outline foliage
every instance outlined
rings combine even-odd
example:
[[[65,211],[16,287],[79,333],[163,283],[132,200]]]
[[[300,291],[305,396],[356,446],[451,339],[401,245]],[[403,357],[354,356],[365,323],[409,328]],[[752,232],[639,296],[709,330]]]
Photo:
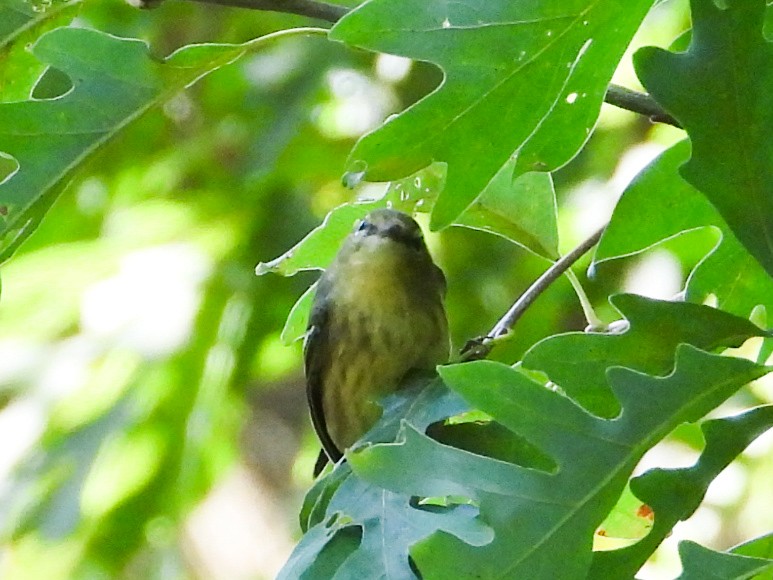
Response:
[[[61,183],[67,179],[71,170],[102,143],[151,106],[169,97],[200,77],[238,57],[257,42],[242,46],[197,45],[184,48],[170,56],[162,66],[151,58],[144,43],[136,40],[121,40],[95,31],[63,27],[43,35],[35,44],[33,54],[44,64],[55,68],[72,79],[73,87],[59,98],[37,99],[3,104],[0,113],[4,134],[0,144],[6,154],[14,158],[20,168],[4,186],[5,227],[2,233],[6,240],[0,251],[0,260],[10,255],[37,224],[58,195]]]
[[[455,4],[377,1],[368,2],[335,27],[330,37],[359,46],[437,63],[445,73],[444,83],[431,95],[358,143],[351,155],[351,165],[373,181],[405,176],[435,160],[448,163],[449,177],[432,220],[437,227],[448,225],[472,202],[517,150],[520,172],[536,169],[549,170],[565,164],[587,138],[611,75],[624,48],[652,2],[643,0],[623,5],[613,1],[587,2],[546,2],[538,5],[462,2]],[[471,151],[476,151],[477,161],[473,167],[463,161]],[[557,131],[564,133],[559,141],[554,138]]]
[[[519,292],[590,229],[572,206],[577,193],[610,177],[625,149],[656,142],[662,152],[626,183],[591,263],[592,279],[555,282],[484,361],[453,362],[386,399],[381,421],[308,491],[301,512],[302,535],[280,574],[284,578],[630,578],[661,558],[659,549],[676,527],[705,507],[711,484],[732,464],[764,474],[770,458],[753,463],[747,449],[773,426],[773,399],[753,381],[764,379],[773,342],[766,317],[773,307],[773,213],[769,44],[764,35],[773,13],[763,0],[690,0],[691,29],[679,19],[687,3],[607,0],[461,1],[367,0],[326,30],[308,27],[302,17],[178,2],[141,12],[119,2],[0,0],[0,257],[4,284],[0,315],[0,425],[32,408],[39,425],[20,440],[14,468],[0,487],[1,572],[12,578],[207,576],[194,566],[208,553],[193,531],[197,514],[238,466],[250,466],[262,493],[281,502],[307,486],[315,444],[300,442],[306,425],[298,345],[314,289],[304,271],[325,269],[354,221],[375,207],[395,206],[429,225],[428,244],[449,278],[448,308],[455,346],[486,333]],[[682,577],[763,578],[773,574],[770,526],[723,543],[680,542]],[[647,92],[685,128],[666,135],[634,115],[618,120],[601,105],[613,75],[623,76],[632,43],[642,47],[631,59]],[[621,292],[625,272],[662,247],[687,271],[683,295],[670,301]],[[664,443],[689,445],[698,457],[691,466],[651,468],[646,459]],[[414,59],[400,78],[376,71],[388,61],[376,51]],[[573,287],[607,324],[585,327]],[[269,464],[286,465],[271,484]],[[663,20],[677,24],[663,37]],[[269,526],[278,537],[286,521]],[[353,124],[364,108],[372,117]]]
[[[643,83],[686,127],[693,146],[693,154],[682,170],[686,180],[702,191],[720,213],[736,236],[769,274],[773,274],[773,225],[766,218],[773,210],[773,196],[770,189],[771,152],[765,129],[773,123],[773,114],[763,96],[771,81],[768,71],[773,49],[762,35],[765,5],[761,2],[732,2],[724,9],[707,0],[692,3],[694,25],[692,39],[687,52],[677,55],[647,47],[637,54],[636,65]],[[688,94],[708,95],[696,108],[694,100],[683,98]],[[672,80],[675,76],[683,80],[678,90]],[[740,192],[747,201],[743,204],[736,203]],[[724,138],[736,134],[735,140]],[[724,143],[733,143],[728,147],[720,147]]]
[[[627,550],[636,554],[621,559],[628,569],[611,568],[609,552],[599,552],[595,562],[591,548],[593,533],[610,511],[643,453],[682,421],[695,421],[752,378],[768,371],[747,361],[708,354],[688,346],[679,347],[669,366],[659,361],[657,355],[642,357],[641,348],[619,348],[620,343],[639,334],[652,337],[655,329],[664,329],[682,305],[664,303],[662,313],[621,336],[597,337],[593,335],[557,336],[536,345],[534,349],[561,350],[568,356],[551,359],[574,366],[577,375],[588,377],[597,360],[603,360],[611,390],[622,407],[613,420],[594,417],[562,395],[501,363],[481,362],[442,367],[440,376],[473,407],[481,410],[550,457],[553,465],[549,471],[530,469],[533,461],[529,454],[509,458],[509,462],[481,457],[437,443],[421,433],[429,424],[408,414],[392,444],[356,448],[347,455],[354,474],[390,492],[405,493],[406,521],[412,521],[410,497],[463,497],[480,508],[480,519],[493,528],[493,539],[481,547],[457,532],[450,537],[441,523],[436,524],[437,533],[417,544],[411,553],[420,569],[440,576],[483,577],[549,577],[560,570],[562,576],[582,577],[589,573],[598,578],[630,578],[662,540],[661,521],[670,521],[670,526],[692,514],[702,495],[679,496],[691,473],[664,472],[677,482],[649,487],[638,495],[656,508],[656,526],[646,539]],[[329,476],[330,495],[325,521],[319,521],[298,548],[299,558],[339,540],[340,529],[363,527],[363,539],[358,552],[350,557],[355,562],[366,552],[370,561],[384,561],[383,542],[365,541],[371,531],[366,519],[359,519],[359,504],[349,504],[345,499],[362,496],[338,481],[349,472],[345,465]],[[748,417],[715,421],[709,444],[694,470],[708,476],[708,483],[726,463],[773,423],[771,407],[760,407]],[[727,423],[733,426],[741,440],[714,435]],[[390,575],[400,578],[410,573],[406,552],[400,570]],[[675,370],[664,378],[646,375],[668,366]],[[695,307],[705,311],[693,318],[724,316],[707,307]],[[717,340],[722,324],[704,333],[704,339]],[[577,362],[568,361],[574,351],[594,353]],[[573,555],[559,566],[555,563],[557,553]],[[308,496],[318,512],[320,492]],[[396,420],[388,406],[383,421]],[[684,345],[690,338],[671,332]],[[702,384],[699,397],[689,385]],[[348,558],[340,570],[350,573]],[[740,342],[752,335],[740,335],[733,338]],[[432,409],[443,409],[443,402],[436,402]],[[737,320],[754,334],[753,326]],[[452,417],[453,407],[441,418]],[[639,479],[635,480],[634,492],[639,491]],[[402,405],[412,406],[408,395]],[[643,480],[650,483],[652,471]]]

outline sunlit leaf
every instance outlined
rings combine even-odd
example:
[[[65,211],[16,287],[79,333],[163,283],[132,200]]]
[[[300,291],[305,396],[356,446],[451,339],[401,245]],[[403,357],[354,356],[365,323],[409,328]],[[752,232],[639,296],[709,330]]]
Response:
[[[152,58],[145,43],[135,39],[120,39],[101,32],[79,28],[58,28],[41,37],[33,46],[33,54],[42,62],[55,67],[70,77],[74,89],[59,99],[0,103],[0,151],[18,162],[18,171],[0,185],[0,206],[3,215],[0,231],[0,261],[8,257],[37,226],[75,169],[81,166],[88,156],[129,123],[153,106],[165,100],[206,74],[234,60],[249,50],[257,48],[265,40],[261,39],[240,45],[192,45],[179,50],[162,62]]]
[[[350,170],[363,172],[369,181],[384,181],[404,177],[436,160],[448,163],[448,182],[432,213],[432,228],[446,227],[470,205],[517,152],[520,172],[553,169],[566,163],[587,139],[595,122],[608,83],[627,44],[653,1],[639,0],[623,4],[610,0],[581,0],[528,3],[500,0],[483,3],[468,0],[451,3],[440,0],[371,0],[341,20],[331,31],[331,38],[365,48],[435,63],[446,73],[443,83],[430,95],[361,140],[350,155]]]
[[[4,0],[0,5],[0,102],[10,102],[29,98],[32,88],[47,66],[35,58],[26,48],[45,32],[68,23],[73,19],[80,9],[80,0],[58,0],[46,2],[35,2],[24,0]],[[0,173],[0,183],[4,176]]]
[[[663,153],[638,175],[626,189],[615,208],[610,224],[605,231],[595,255],[596,264],[642,251],[664,240],[693,229],[713,226],[721,231],[722,236],[717,246],[694,270],[687,282],[687,300],[702,303],[710,295],[715,296],[719,308],[740,316],[749,316],[755,306],[761,304],[773,312],[773,280],[753,257],[737,240],[717,211],[703,195],[679,176],[677,170],[690,157],[690,142],[682,141]]]
[[[607,550],[624,546],[635,542],[648,534],[652,528],[654,519],[654,513],[649,505],[645,504],[632,493],[627,485],[613,509],[595,532],[594,543],[594,551]]]
[[[514,164],[508,163],[493,179],[480,197],[452,223],[489,232],[503,237],[539,255],[554,260],[558,258],[558,236],[555,194],[550,174],[533,172],[524,174],[513,179]]]
[[[322,223],[291,249],[272,261],[258,264],[256,268],[256,274],[261,275],[271,272],[289,276],[303,270],[324,269],[331,263],[342,241],[351,231],[357,220],[362,219],[369,211],[384,204],[364,203],[351,205],[347,204],[334,209],[326,216]]]

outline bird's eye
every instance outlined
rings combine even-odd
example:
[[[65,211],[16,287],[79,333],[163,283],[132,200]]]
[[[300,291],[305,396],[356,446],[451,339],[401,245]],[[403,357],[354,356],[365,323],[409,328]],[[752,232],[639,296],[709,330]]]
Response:
[[[356,225],[355,230],[357,232],[361,232],[369,229],[370,225],[370,223],[365,220],[362,220]]]
[[[408,235],[401,226],[397,225],[393,225],[386,229],[386,236],[395,239],[399,239],[404,238]]]
[[[387,228],[385,232],[385,236],[393,240],[416,250],[420,250],[423,246],[423,241],[420,232],[407,231],[403,226],[395,224]]]

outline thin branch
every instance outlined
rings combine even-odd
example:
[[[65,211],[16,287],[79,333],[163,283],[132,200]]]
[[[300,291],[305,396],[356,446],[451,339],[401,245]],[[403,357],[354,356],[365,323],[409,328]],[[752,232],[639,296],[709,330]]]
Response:
[[[244,8],[256,10],[290,13],[335,23],[348,13],[350,9],[343,6],[312,0],[192,0],[199,2]]]
[[[483,359],[489,354],[495,343],[500,341],[509,334],[519,319],[537,298],[556,280],[593,247],[598,243],[606,227],[604,226],[556,262],[537,279],[516,301],[507,312],[494,326],[486,336],[469,341],[462,350],[460,358],[464,361]]]
[[[682,128],[681,124],[673,117],[660,107],[658,103],[648,95],[614,84],[610,84],[605,95],[605,102],[614,106],[647,116],[651,121],[669,124],[678,128]]]
[[[351,10],[347,7],[314,0],[191,0],[202,3],[264,11],[269,11],[299,15],[326,21],[334,24]],[[164,0],[126,0],[127,3],[137,8],[145,9],[154,8],[161,4]]]

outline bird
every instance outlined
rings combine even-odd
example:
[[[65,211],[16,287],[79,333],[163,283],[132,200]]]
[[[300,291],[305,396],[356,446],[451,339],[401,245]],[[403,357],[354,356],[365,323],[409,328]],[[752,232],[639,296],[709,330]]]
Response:
[[[390,208],[381,208],[372,211],[356,224],[353,230],[343,242],[332,262],[319,279],[310,313],[304,345],[304,360],[307,397],[312,423],[322,446],[313,474],[317,477],[328,461],[336,463],[343,457],[343,453],[371,428],[381,415],[379,399],[401,387],[401,383],[411,371],[431,370],[448,361],[450,350],[449,328],[444,303],[447,282],[442,271],[434,262],[428,250],[418,223],[409,215]]]

